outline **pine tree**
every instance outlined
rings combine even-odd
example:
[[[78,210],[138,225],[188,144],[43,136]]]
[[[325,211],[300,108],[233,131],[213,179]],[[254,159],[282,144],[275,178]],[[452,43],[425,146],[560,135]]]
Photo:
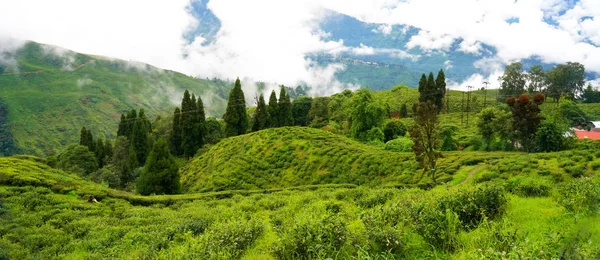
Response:
[[[126,129],[127,127],[127,119],[125,114],[121,114],[121,116],[118,128],[117,135],[118,136],[128,136],[126,135],[127,131]]]
[[[436,95],[435,105],[437,106],[438,112],[439,113],[444,107],[444,102],[446,91],[446,83],[444,71],[441,68],[435,80],[436,90],[437,91],[435,97]]]
[[[173,154],[177,156],[182,155],[182,139],[181,118],[181,112],[179,108],[177,107],[174,112],[172,129],[170,138],[171,144],[171,150]]]
[[[420,94],[419,98],[419,102],[425,102],[427,101],[427,97],[429,94],[428,88],[427,79],[425,74],[422,74],[421,78],[418,85],[418,90]]]
[[[79,144],[83,146],[89,147],[89,144],[87,138],[87,129],[84,127],[83,126],[80,132],[80,140]]]
[[[194,131],[194,118],[196,113],[196,109],[195,96],[194,98],[194,102],[192,102],[192,99],[188,91],[186,90],[183,97],[181,107],[182,105],[181,118],[181,145],[182,153],[188,158],[194,155],[195,152],[194,147],[194,138],[195,140]]]
[[[279,114],[279,106],[277,102],[277,99],[275,91],[273,90],[270,95],[269,104],[267,108],[268,115],[269,115],[267,123],[267,127],[274,128],[274,127],[278,127],[280,126],[279,119],[280,118]]]
[[[240,135],[245,134],[247,130],[248,126],[248,120],[246,112],[245,99],[244,94],[242,90],[241,85],[239,78],[235,82],[234,88],[230,91],[229,99],[226,112],[223,118],[226,124],[225,129],[225,135],[228,137]]]
[[[124,136],[125,136],[131,141],[133,140],[132,136],[133,134],[133,130],[135,126],[135,124],[137,120],[137,113],[135,109],[133,109],[127,114],[126,118],[127,120],[125,126]]]
[[[280,89],[280,93],[278,105],[279,105],[279,112],[280,118],[279,120],[280,126],[292,126],[293,124],[293,118],[292,107],[291,103],[290,98],[287,94],[286,89],[285,91],[285,86],[282,85]]]
[[[107,165],[108,164],[109,164],[113,157],[113,146],[109,139],[104,144],[104,151]]]
[[[134,180],[133,169],[137,167],[137,160],[134,149],[130,148],[130,142],[127,138],[123,136],[119,136],[115,141],[114,150],[114,154],[110,163],[114,165],[116,172],[120,179],[121,187],[125,187],[126,185]]]
[[[148,133],[149,135],[148,122],[149,122],[144,113],[143,110],[140,110],[140,113],[134,125],[133,133],[132,146],[135,148],[137,160],[140,165],[144,165],[149,150]]]
[[[206,121],[205,110],[203,104],[203,102],[200,96],[198,96],[197,102],[196,106],[197,110],[195,121],[195,138],[196,136],[195,143],[195,150],[194,152],[203,147],[204,143],[204,137],[206,133]]]
[[[426,100],[432,102],[432,104],[436,105],[437,95],[438,92],[436,88],[436,82],[434,76],[432,72],[430,72],[427,81],[427,95]],[[437,111],[439,111],[439,107],[437,107]]]
[[[87,132],[86,139],[86,143],[88,148],[91,152],[95,152],[96,149],[95,148],[96,146],[94,140],[93,135],[91,131],[92,130],[88,130]]]
[[[164,138],[160,138],[154,145],[146,163],[137,182],[136,189],[141,195],[160,194],[173,194],[178,192],[180,187],[178,169],[177,164],[171,154],[170,154],[167,142]]]
[[[261,94],[258,100],[257,108],[256,108],[253,120],[252,129],[255,132],[266,128],[267,121],[269,116],[267,111],[267,107],[264,98],[263,94]]]

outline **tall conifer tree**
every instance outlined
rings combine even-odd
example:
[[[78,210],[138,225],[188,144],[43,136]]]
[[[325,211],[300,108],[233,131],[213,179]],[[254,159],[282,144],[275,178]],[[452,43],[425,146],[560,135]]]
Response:
[[[279,105],[279,109],[280,121],[279,119],[280,126],[292,126],[293,124],[293,116],[292,107],[291,103],[290,98],[287,94],[286,89],[285,91],[285,86],[282,85],[280,89],[280,93],[278,105]]]
[[[230,91],[229,99],[226,112],[223,118],[226,124],[225,127],[225,134],[227,137],[241,135],[246,133],[248,126],[248,120],[246,112],[245,99],[244,94],[242,90],[241,85],[239,78],[235,82],[234,88]]]
[[[195,129],[196,137],[195,146],[196,144],[195,150],[201,149],[204,144],[204,137],[206,133],[206,121],[205,110],[203,104],[203,102],[200,96],[198,96],[197,101],[196,108],[197,106],[196,121],[196,125]]]
[[[268,116],[267,127],[268,127],[272,128],[281,126],[280,125],[279,121],[280,115],[279,110],[279,106],[277,102],[276,92],[273,90],[270,95],[268,108],[267,109],[269,117]]]
[[[194,114],[196,113],[196,109],[195,98],[193,103],[189,91],[185,90],[181,106],[182,107],[181,116],[181,132],[182,130],[181,139],[181,148],[184,155],[189,158],[195,154],[194,146]]]
[[[178,169],[177,164],[171,154],[170,154],[167,142],[164,138],[159,138],[154,145],[148,157],[148,159],[137,181],[136,189],[141,195],[160,194],[173,194],[178,192],[180,187]]]
[[[446,85],[445,74],[444,72],[441,68],[435,80],[436,91],[437,91],[435,96],[436,96],[435,104],[437,107],[438,114],[444,107],[444,103],[446,91]]]
[[[135,149],[137,160],[140,166],[144,164],[149,151],[149,144],[148,139],[149,129],[148,120],[145,116],[143,109],[142,109],[139,114],[134,125],[133,134],[132,145]]]
[[[181,150],[182,143],[182,139],[181,118],[181,111],[178,106],[174,112],[172,129],[170,138],[171,144],[171,149],[173,154],[177,156],[182,155],[182,148]]]
[[[427,101],[427,97],[429,94],[427,80],[427,78],[425,74],[422,74],[418,86],[418,90],[420,94],[419,98],[419,102],[425,102]]]
[[[267,107],[264,99],[264,95],[262,94],[261,94],[258,101],[257,107],[255,111],[254,118],[253,117],[252,131],[258,131],[266,128],[268,117]]]

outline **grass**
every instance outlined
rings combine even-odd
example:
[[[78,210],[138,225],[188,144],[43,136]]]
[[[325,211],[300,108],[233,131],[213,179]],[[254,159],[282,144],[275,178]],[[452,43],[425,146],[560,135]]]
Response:
[[[146,65],[64,51],[59,55],[49,46],[30,42],[18,51],[15,58],[19,63],[18,68],[8,67],[0,77],[0,99],[4,100],[8,107],[8,125],[18,145],[25,154],[44,155],[55,153],[71,143],[77,142],[79,130],[84,126],[92,130],[95,136],[114,137],[121,113],[134,109],[144,109],[152,118],[162,113],[172,113],[172,109],[179,104],[185,88],[202,97],[208,114],[219,117],[224,113],[228,91],[232,84],[224,81],[196,79],[176,72],[163,70]]]

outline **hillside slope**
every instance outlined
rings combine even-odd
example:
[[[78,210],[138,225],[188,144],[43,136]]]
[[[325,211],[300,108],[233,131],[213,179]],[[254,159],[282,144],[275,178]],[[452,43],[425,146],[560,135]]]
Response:
[[[421,171],[417,170],[417,164],[412,153],[401,153],[386,151],[380,148],[358,142],[343,136],[334,134],[318,129],[298,127],[285,127],[281,128],[268,129],[245,135],[225,139],[194,159],[180,171],[182,186],[188,192],[283,188],[306,185],[328,184],[387,185],[400,185],[431,182],[428,175],[424,177]],[[439,163],[438,180],[450,180],[451,176],[461,165],[474,163],[487,159],[504,157],[514,154],[502,153],[476,153],[468,154],[456,152],[447,154]]]
[[[120,114],[134,108],[138,109],[143,108],[151,117],[162,112],[170,112],[178,104],[185,89],[202,96],[208,115],[222,116],[231,83],[215,80],[200,80],[175,72],[163,70],[143,64],[81,54],[50,46],[29,42],[13,54],[5,53],[10,59],[15,60],[16,64],[0,65],[0,97],[8,107],[8,125],[18,145],[24,153],[42,155],[54,153],[69,143],[76,142],[79,130],[83,126],[90,127],[94,134],[110,137],[115,133]]]

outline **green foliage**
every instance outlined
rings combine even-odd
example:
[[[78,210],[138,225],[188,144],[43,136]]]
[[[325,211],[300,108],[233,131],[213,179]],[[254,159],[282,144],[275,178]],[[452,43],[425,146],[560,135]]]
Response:
[[[9,127],[8,120],[9,116],[8,114],[9,110],[7,104],[0,97],[0,156],[8,156],[19,153],[20,149],[16,145],[13,135]]]
[[[385,148],[383,149],[396,152],[412,152],[412,148],[414,144],[414,142],[408,137],[401,137],[394,139],[387,142],[386,141]]]
[[[279,111],[278,109],[279,121],[279,126],[292,126],[294,123],[293,113],[290,98],[287,94],[285,87],[285,86],[282,85],[280,89],[280,93],[278,103]]]
[[[595,179],[589,178],[583,178],[575,180],[569,182],[562,187],[559,192],[560,196],[559,199],[561,204],[565,206],[566,209],[576,214],[583,214],[596,211],[600,204],[600,183],[596,177]]]
[[[269,116],[267,125],[272,128],[275,127],[279,127],[281,126],[280,121],[279,121],[281,117],[280,114],[280,109],[278,104],[275,90],[273,90],[270,95],[269,102],[269,106],[268,104],[267,111]]]
[[[350,125],[350,132],[351,136],[360,140],[368,140],[367,134],[372,128],[380,126],[383,122],[386,113],[384,107],[373,99],[371,91],[366,89],[361,89],[355,93],[350,101],[350,110],[349,111],[351,127]]]
[[[181,155],[183,154],[182,143],[182,134],[181,115],[181,111],[178,106],[174,111],[173,117],[172,130],[170,134],[170,146],[172,154],[177,155]]]
[[[583,93],[581,97],[584,103],[600,103],[600,91],[597,91],[599,90],[593,88],[591,84],[589,84],[583,92]]]
[[[241,88],[241,84],[239,78],[238,78],[235,83],[234,87],[231,91],[229,97],[229,101],[227,106],[227,110],[223,118],[225,122],[225,129],[224,133],[226,137],[235,136],[245,134],[248,128],[248,120],[246,112],[245,99],[244,94]]]
[[[385,126],[383,130],[385,136],[384,141],[386,143],[391,140],[396,139],[396,138],[405,136],[407,132],[407,128],[406,127],[401,121],[397,120],[391,120],[385,124]]]
[[[458,143],[455,139],[455,135],[458,131],[458,127],[454,125],[448,125],[443,127],[440,134],[441,144],[440,150],[443,151],[453,151],[458,150]]]
[[[547,120],[542,122],[540,126],[537,131],[535,143],[535,147],[536,151],[544,152],[559,151],[564,150],[568,148],[572,142],[570,142],[570,137],[565,136],[568,132],[568,128],[563,126],[559,123],[553,122]]]
[[[568,62],[565,64],[559,64],[555,66],[546,73],[547,77],[548,87],[547,92],[549,97],[553,98],[558,103],[560,100],[561,96],[566,96],[571,100],[575,99],[577,94],[581,93],[585,84],[585,70],[584,65],[576,62]]]
[[[145,116],[143,108],[139,113],[139,114],[134,123],[131,138],[131,142],[132,147],[135,151],[138,162],[141,166],[145,163],[150,147],[149,133],[151,132],[151,128],[149,120]]]
[[[123,136],[119,136],[115,141],[114,154],[110,163],[112,167],[111,170],[119,177],[118,188],[123,188],[129,183],[133,182],[137,176],[136,177],[134,173],[134,169],[139,165],[137,159],[136,155],[132,148],[130,148],[129,142],[127,138]]]
[[[312,106],[313,98],[305,96],[303,96],[296,99],[292,101],[292,109],[294,121],[294,126],[308,126],[311,122],[309,113]]]
[[[316,97],[313,101],[310,109],[308,114],[311,127],[320,128],[328,124],[329,118],[329,113],[328,113],[330,98],[328,97]]]
[[[173,194],[178,192],[180,185],[179,180],[178,167],[173,157],[171,156],[167,142],[164,138],[160,138],[155,143],[140,176],[137,180],[136,190],[142,195],[159,194]]]
[[[521,62],[516,62],[506,65],[504,74],[498,79],[501,81],[500,94],[506,97],[511,97],[509,96],[517,97],[524,93],[525,93],[525,86],[527,77],[525,73]]]
[[[435,171],[437,159],[443,156],[440,151],[439,153],[440,142],[438,134],[440,131],[437,118],[437,110],[434,104],[430,102],[421,102],[413,105],[413,111],[415,124],[409,128],[409,134],[414,143],[413,148],[417,162],[424,171],[428,171],[432,170],[432,178],[434,182],[436,182]]]
[[[258,131],[266,128],[268,122],[269,116],[263,94],[261,94],[259,98],[253,119],[252,127],[252,131]]]
[[[215,144],[219,142],[223,137],[224,139],[223,132],[223,127],[219,121],[213,117],[210,117],[206,119],[206,128],[207,134],[205,138],[206,143],[211,144]]]
[[[559,111],[562,116],[567,119],[570,126],[583,125],[588,121],[588,117],[585,112],[582,111],[573,101],[569,100],[563,100],[560,104],[559,109],[560,107]]]
[[[515,132],[516,139],[520,142],[526,152],[532,151],[534,147],[535,136],[543,118],[540,114],[541,111],[538,105],[543,102],[543,95],[541,100],[530,100],[529,95],[523,94],[518,99],[512,98],[507,99],[507,103],[511,107],[513,116],[513,126],[512,128]]]
[[[70,145],[63,151],[57,156],[57,167],[66,171],[78,174],[81,176],[86,176],[90,174],[98,169],[98,162],[95,154],[86,147],[81,145]]]
[[[404,102],[404,105],[403,103],[400,110],[400,114],[399,112],[401,118],[405,118],[408,117],[408,111],[407,106]]]

